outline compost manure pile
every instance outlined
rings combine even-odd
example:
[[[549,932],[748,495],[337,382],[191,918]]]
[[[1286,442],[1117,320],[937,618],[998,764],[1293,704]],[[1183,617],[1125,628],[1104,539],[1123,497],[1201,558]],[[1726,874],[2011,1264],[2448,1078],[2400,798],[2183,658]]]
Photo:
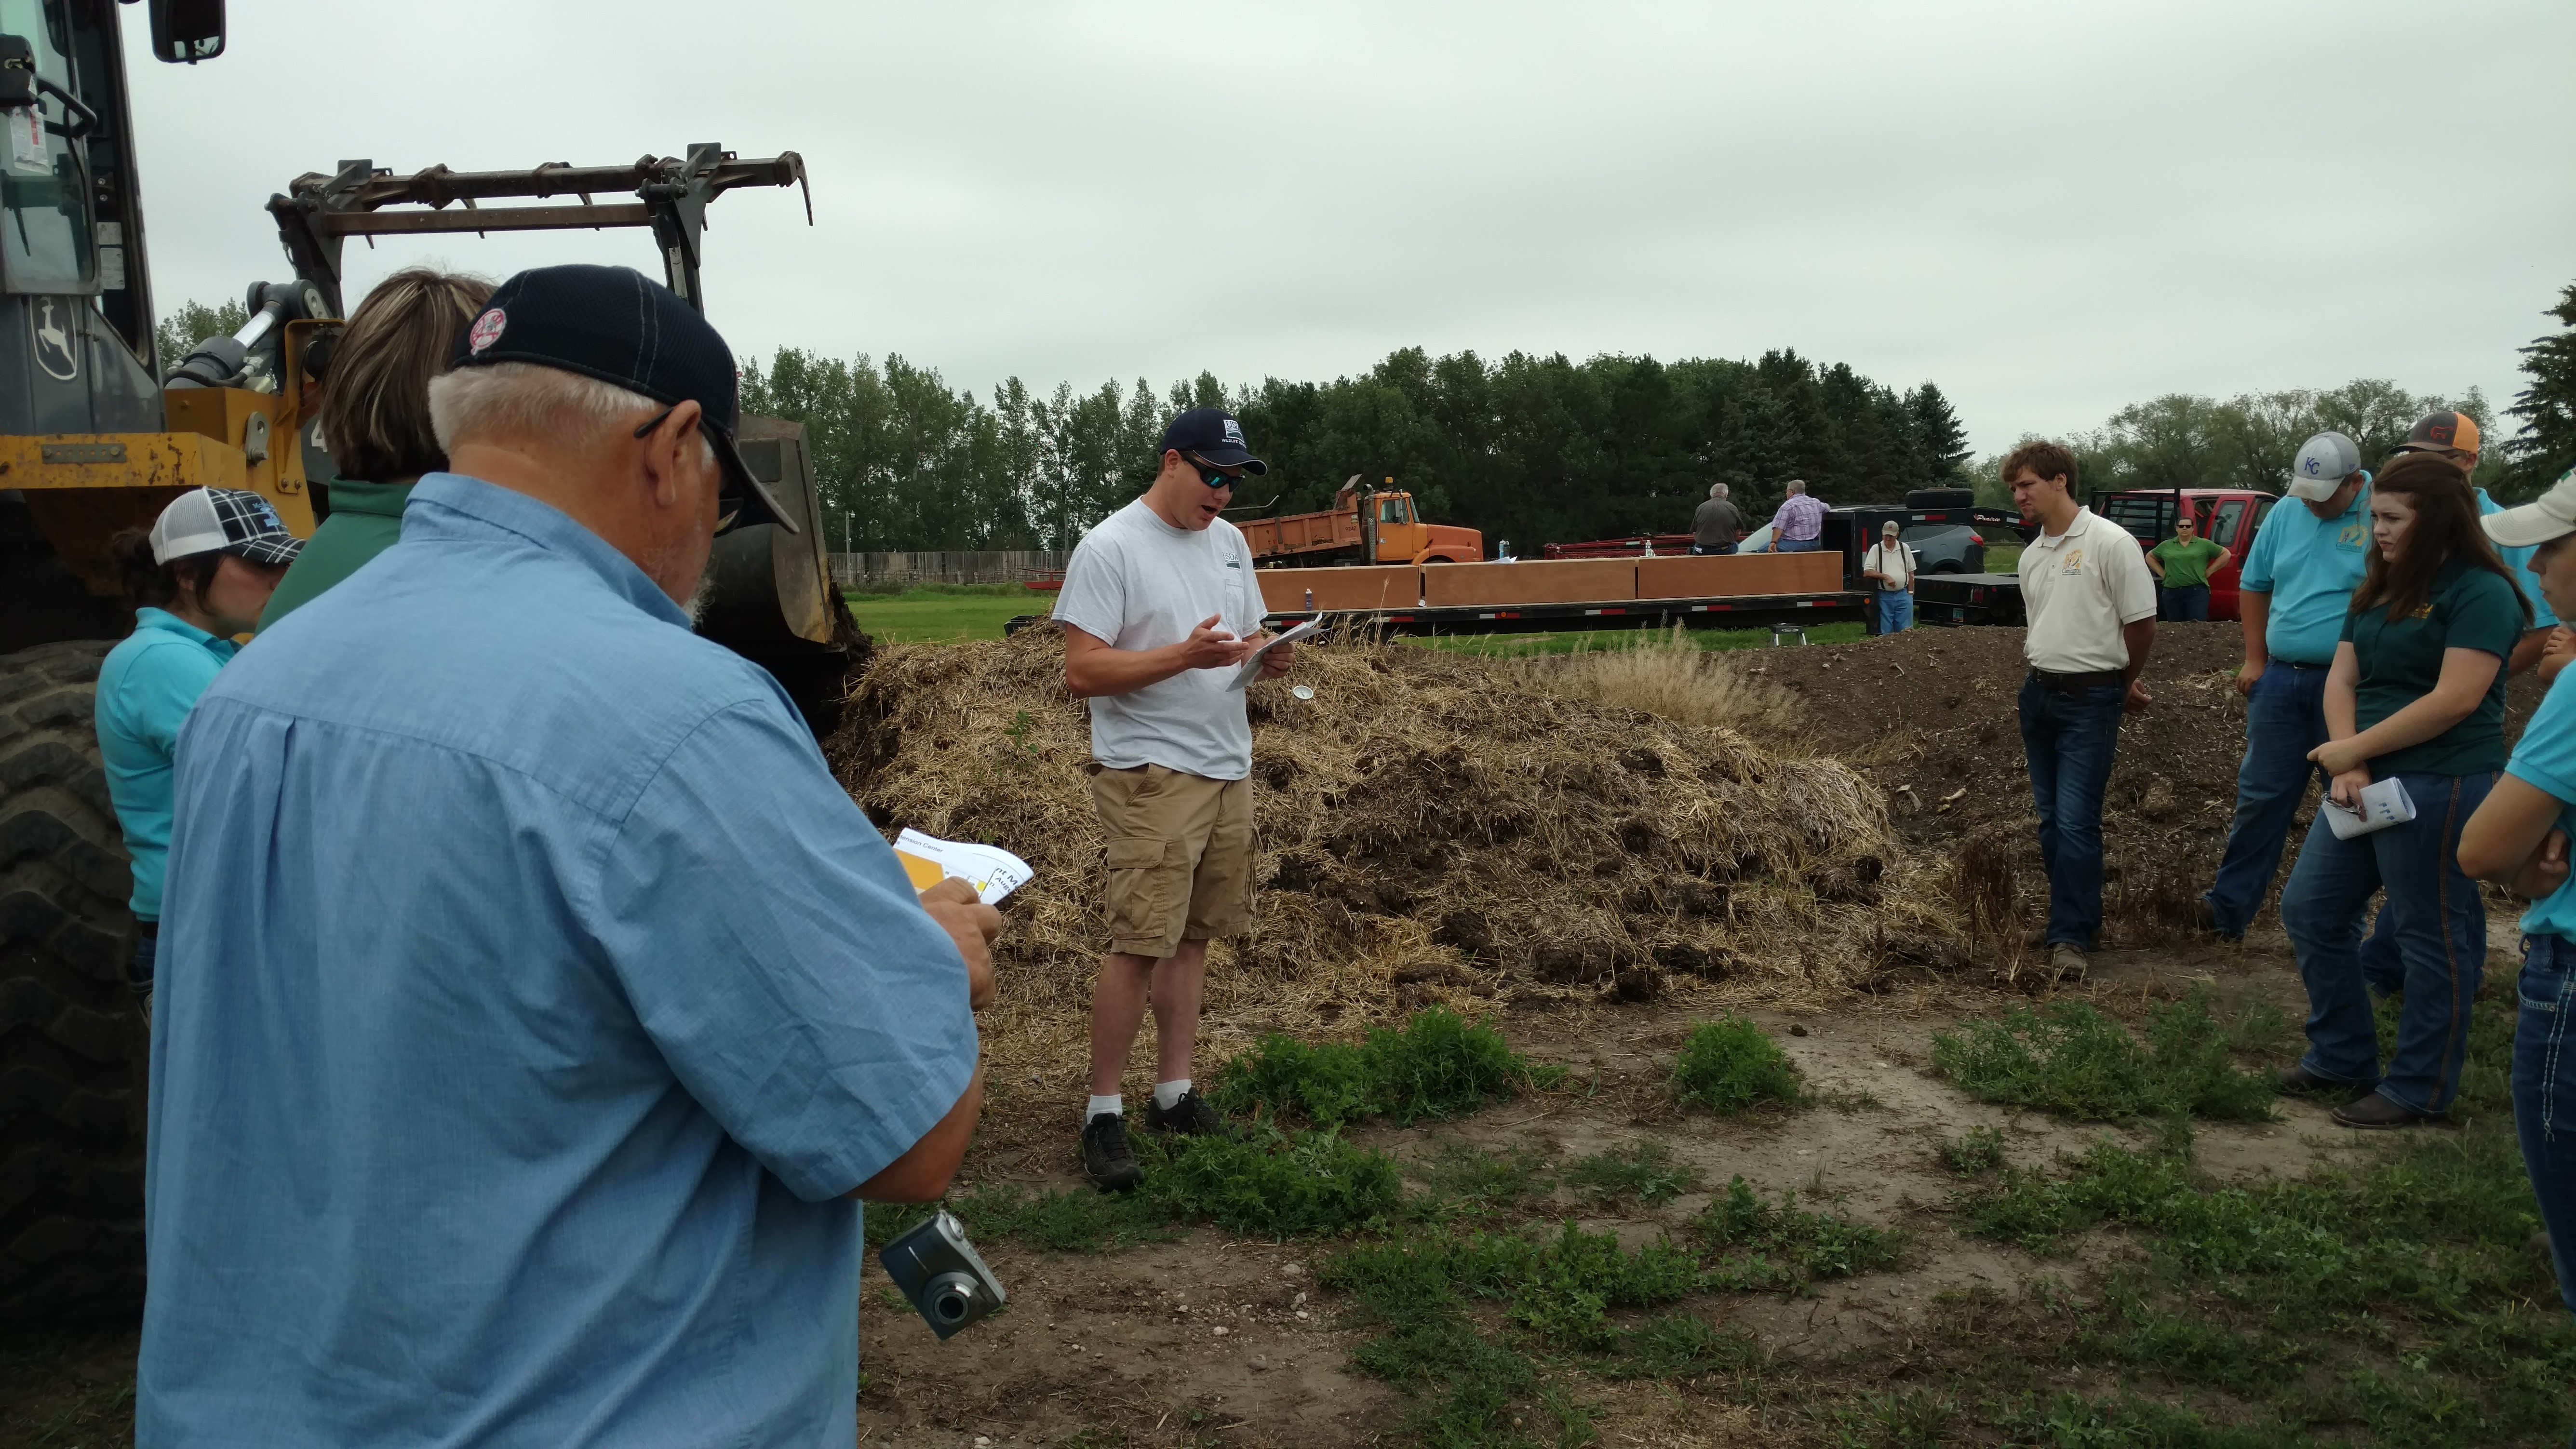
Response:
[[[1746,673],[1789,690],[1799,700],[1797,737],[1806,747],[1841,759],[1886,794],[1893,829],[1909,847],[1948,863],[1945,897],[1977,937],[2009,937],[2043,920],[2046,895],[2015,705],[2027,670],[2019,627],[1922,628],[1848,645],[1757,651],[1744,655]],[[2187,928],[2192,901],[2208,886],[2224,849],[2244,747],[2245,703],[2232,686],[2244,652],[2237,623],[2160,624],[2144,679],[2154,704],[2124,719],[2105,805],[2107,946],[2170,942]],[[2507,732],[2515,737],[2542,693],[2528,674],[2509,684]],[[2298,813],[2280,874],[2284,879],[2316,804],[2313,786]],[[1985,939],[1982,948],[2010,947],[2009,940]]]
[[[1881,792],[1839,761],[1775,754],[1733,731],[1543,693],[1503,663],[1346,638],[1301,651],[1290,676],[1251,687],[1258,853],[1254,930],[1209,973],[1208,1018],[1215,1058],[1264,1030],[1332,1034],[1441,1000],[1468,1012],[1562,1000],[1642,1000],[1677,991],[1746,1000],[1828,1000],[1902,972],[1955,967],[1963,957],[1938,887],[1897,844]],[[1091,983],[1102,951],[1103,840],[1089,800],[1087,713],[1064,689],[1060,635],[1038,628],[1001,642],[882,649],[859,683],[827,752],[844,784],[880,827],[995,843],[1028,859],[1036,878],[1007,900],[988,1048],[1030,1080],[1079,1063]]]

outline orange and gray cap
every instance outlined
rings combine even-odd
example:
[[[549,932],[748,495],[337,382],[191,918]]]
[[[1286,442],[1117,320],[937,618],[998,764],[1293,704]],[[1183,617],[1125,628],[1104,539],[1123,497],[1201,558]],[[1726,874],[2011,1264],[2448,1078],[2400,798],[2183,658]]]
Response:
[[[2405,442],[2398,447],[2397,452],[2431,451],[2475,454],[2481,451],[2481,432],[2475,420],[2464,413],[2446,410],[2430,414],[2416,423]]]
[[[2501,547],[2516,548],[2536,546],[2576,532],[2576,469],[2564,474],[2533,502],[2483,516],[2480,521],[2490,538]]]

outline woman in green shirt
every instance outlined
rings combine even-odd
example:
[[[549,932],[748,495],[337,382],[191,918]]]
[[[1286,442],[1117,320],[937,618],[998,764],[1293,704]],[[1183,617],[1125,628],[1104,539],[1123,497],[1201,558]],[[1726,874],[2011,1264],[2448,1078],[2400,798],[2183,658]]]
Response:
[[[494,284],[482,278],[413,267],[393,274],[372,290],[349,319],[326,374],[319,419],[323,443],[338,471],[327,490],[328,514],[279,584],[258,624],[263,631],[342,580],[399,539],[400,521],[411,487],[422,475],[448,466],[433,432],[427,401],[428,381],[446,371],[459,342],[488,299]]]
[[[2352,1127],[2395,1128],[2446,1115],[2457,1090],[2470,1019],[2486,953],[2485,907],[2477,886],[2457,864],[2459,833],[2492,787],[2507,758],[2503,731],[2505,662],[2530,622],[2530,609],[2483,530],[2464,470],[2444,457],[2419,453],[2400,458],[2375,481],[2371,505],[2372,547],[2328,675],[2323,702],[2330,740],[2309,755],[2332,782],[2283,893],[2280,911],[2310,997],[2309,1052],[2280,1078],[2284,1090],[2343,1095],[2334,1119]],[[2395,1050],[2382,1070],[2373,1015],[2358,953],[2367,901],[2382,887],[2406,979]],[[2393,777],[2416,811],[2412,820],[2339,839],[2331,828],[2336,804],[2350,806],[2361,788]]]
[[[2149,568],[2158,577],[2160,618],[2169,621],[2208,621],[2209,575],[2228,556],[2227,549],[2198,536],[2195,517],[2186,510],[2177,515],[2174,537],[2159,543],[2147,556]]]

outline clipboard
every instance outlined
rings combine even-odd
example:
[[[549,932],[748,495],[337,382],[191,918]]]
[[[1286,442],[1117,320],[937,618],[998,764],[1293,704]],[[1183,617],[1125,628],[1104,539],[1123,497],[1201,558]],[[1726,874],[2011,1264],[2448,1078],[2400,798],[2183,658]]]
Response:
[[[1265,658],[1272,649],[1302,640],[1319,632],[1322,626],[1320,620],[1311,619],[1294,626],[1274,638],[1247,657],[1228,686],[1229,690],[1243,690],[1259,675]]]

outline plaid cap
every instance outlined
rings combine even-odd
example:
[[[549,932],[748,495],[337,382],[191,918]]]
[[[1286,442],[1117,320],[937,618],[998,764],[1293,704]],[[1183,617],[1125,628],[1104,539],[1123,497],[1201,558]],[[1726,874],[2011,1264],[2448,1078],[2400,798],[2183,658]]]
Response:
[[[268,501],[257,493],[244,490],[201,488],[182,493],[163,510],[148,536],[157,564],[216,551],[232,553],[252,563],[284,565],[294,561],[304,542],[289,533]]]

